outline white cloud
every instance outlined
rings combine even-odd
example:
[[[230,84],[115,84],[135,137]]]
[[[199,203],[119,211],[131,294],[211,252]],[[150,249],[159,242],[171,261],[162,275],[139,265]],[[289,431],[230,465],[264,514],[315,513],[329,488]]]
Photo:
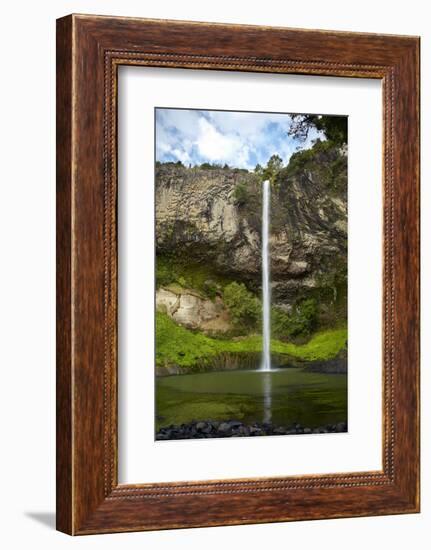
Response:
[[[187,151],[176,148],[175,149],[171,149],[170,153],[185,165],[191,163],[192,160],[190,156]]]
[[[311,147],[311,139],[319,136],[313,131],[305,143],[300,143],[288,135],[291,118],[288,114],[194,110],[182,109],[164,109],[158,108],[156,112],[156,155],[159,160],[179,160],[185,164],[199,164],[203,162],[226,163],[230,166],[253,169],[257,162],[264,166],[272,154],[278,153],[283,159],[286,164],[298,145],[302,148]]]
[[[192,141],[195,140],[198,130],[199,120],[202,116],[200,112],[196,110],[182,109],[157,109],[157,121],[164,127],[170,129],[176,129],[180,130],[182,137]]]
[[[240,137],[232,134],[223,134],[216,129],[206,118],[202,117],[199,120],[199,132],[196,144],[200,155],[212,162],[230,162],[235,161],[235,164],[242,165],[246,164],[248,159],[248,146],[242,141]]]

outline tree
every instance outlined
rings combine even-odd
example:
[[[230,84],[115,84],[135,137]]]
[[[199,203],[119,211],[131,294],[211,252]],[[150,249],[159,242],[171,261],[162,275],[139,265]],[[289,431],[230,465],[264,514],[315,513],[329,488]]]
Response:
[[[283,166],[283,162],[280,156],[276,154],[271,156],[262,172],[262,181],[268,180],[272,183],[275,183],[276,178]]]
[[[223,297],[232,319],[234,325],[239,328],[256,328],[258,322],[260,318],[261,310],[261,306],[258,299],[249,291],[243,283],[232,282],[224,288]]]
[[[343,116],[311,115],[304,115],[296,114],[291,116],[291,125],[288,131],[288,135],[294,137],[300,141],[305,141],[307,138],[311,129],[314,128],[319,131],[323,132],[327,140],[332,142],[336,145],[341,146],[347,143],[347,117]]]
[[[291,337],[300,336],[306,336],[312,333],[316,328],[318,321],[318,307],[315,298],[310,298],[296,304],[290,313],[283,311],[276,307],[271,308],[271,326],[272,334],[277,338],[283,340],[287,340]]]
[[[201,170],[202,169],[209,170],[215,170],[220,169],[222,168],[221,164],[216,163],[212,164],[208,162],[205,162],[200,165]]]

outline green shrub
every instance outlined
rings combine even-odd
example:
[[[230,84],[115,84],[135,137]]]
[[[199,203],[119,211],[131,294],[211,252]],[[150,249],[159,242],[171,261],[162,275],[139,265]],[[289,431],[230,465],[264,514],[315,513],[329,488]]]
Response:
[[[216,163],[212,164],[207,162],[205,162],[200,165],[201,170],[202,169],[207,170],[214,170],[221,169],[223,168],[221,164]]]
[[[274,338],[282,340],[286,340],[290,336],[291,330],[291,320],[289,314],[279,308],[273,307],[271,310],[271,334]]]
[[[233,324],[238,328],[247,328],[249,329],[256,328],[260,320],[261,314],[261,306],[259,301],[246,287],[243,283],[232,282],[224,288],[223,296],[225,304],[229,310]]]
[[[184,288],[187,286],[187,282],[185,278],[186,277],[180,276],[177,279],[178,284]]]
[[[313,298],[305,300],[296,306],[295,307],[290,319],[290,336],[297,336],[310,334],[316,327],[318,315],[318,309],[316,300]]]
[[[291,176],[299,175],[306,170],[310,171],[323,182],[330,189],[334,191],[341,191],[346,189],[347,183],[347,158],[340,154],[339,148],[330,141],[322,141],[317,139],[311,148],[295,152],[290,158],[288,166],[279,171],[277,177],[277,184],[287,180]]]
[[[177,281],[177,274],[175,270],[170,262],[166,262],[163,258],[156,258],[156,287],[158,288],[161,286],[166,286]]]
[[[202,288],[204,292],[209,298],[214,299],[219,292],[220,290],[220,285],[218,285],[215,281],[211,279],[208,279],[204,281],[203,286]]]
[[[310,298],[303,301],[293,308],[293,311],[289,314],[275,307],[271,311],[271,329],[273,337],[282,340],[286,340],[290,337],[303,336],[308,336],[316,329],[318,318],[318,309],[317,302],[314,298]]]
[[[242,183],[238,183],[234,191],[233,195],[235,202],[236,205],[241,206],[245,205],[247,201],[248,197],[248,192],[247,187],[245,183],[241,182]]]

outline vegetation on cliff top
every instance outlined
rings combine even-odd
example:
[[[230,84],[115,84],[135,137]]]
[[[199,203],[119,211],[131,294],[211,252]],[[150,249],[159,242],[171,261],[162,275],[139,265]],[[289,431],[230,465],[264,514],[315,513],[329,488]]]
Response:
[[[260,335],[252,335],[242,338],[226,340],[211,338],[199,332],[193,332],[177,324],[165,314],[158,312],[156,316],[156,366],[175,365],[186,367],[203,366],[221,353],[260,353],[262,349],[262,339]],[[291,358],[306,361],[328,360],[334,358],[346,347],[347,335],[347,328],[344,327],[318,332],[305,344],[299,345],[274,339],[270,342],[272,353],[286,355],[286,359]]]
[[[291,157],[289,163],[286,167],[281,169],[278,173],[276,181],[281,183],[290,177],[302,175],[305,171],[311,172],[325,185],[328,191],[345,192],[347,188],[347,156],[340,154],[339,148],[329,141],[316,140],[312,148],[296,152]]]
[[[313,128],[323,133],[329,143],[339,146],[341,146],[347,143],[348,135],[348,120],[347,116],[322,115],[304,114],[294,114],[290,116],[292,120],[288,134],[303,142],[307,139],[310,131]]]

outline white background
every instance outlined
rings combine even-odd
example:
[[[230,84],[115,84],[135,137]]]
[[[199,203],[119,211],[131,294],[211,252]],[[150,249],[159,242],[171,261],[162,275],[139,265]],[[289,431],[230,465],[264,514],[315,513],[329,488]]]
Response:
[[[381,350],[382,210],[382,88],[379,80],[229,73],[217,71],[191,71],[137,67],[121,67],[119,75],[119,395],[119,481],[127,483],[261,477],[320,473],[382,470],[381,402],[382,390]],[[219,109],[264,111],[270,109],[276,112],[288,109],[294,112],[344,114],[349,115],[348,256],[349,264],[348,433],[319,436],[214,439],[164,442],[154,442],[154,328],[154,264],[154,144],[153,140],[154,110],[155,105],[175,107],[209,107]],[[366,287],[367,299],[362,298]],[[368,404],[364,408],[364,394]]]
[[[431,522],[430,433],[431,394],[430,381],[431,339],[424,337],[422,346],[423,434],[422,515],[332,520],[326,521],[98,536],[73,539],[54,531],[54,393],[55,371],[54,335],[55,153],[55,18],[71,12],[95,13],[346,30],[422,35],[422,97],[423,149],[422,238],[424,255],[422,264],[423,334],[427,336],[431,329],[431,190],[429,185],[431,170],[426,153],[431,150],[430,97],[431,35],[427,2],[416,0],[408,2],[363,0],[359,2],[309,0],[305,2],[267,1],[263,3],[225,0],[214,2],[191,1],[84,0],[35,3],[17,1],[3,4],[0,36],[2,41],[2,77],[0,112],[2,176],[0,209],[1,275],[0,295],[2,360],[1,409],[1,544],[8,549],[27,547],[50,549],[77,548],[166,548],[213,549],[242,547],[257,549],[279,546],[306,549],[355,549],[387,547],[393,549],[415,548],[421,550],[429,547],[429,526]]]

